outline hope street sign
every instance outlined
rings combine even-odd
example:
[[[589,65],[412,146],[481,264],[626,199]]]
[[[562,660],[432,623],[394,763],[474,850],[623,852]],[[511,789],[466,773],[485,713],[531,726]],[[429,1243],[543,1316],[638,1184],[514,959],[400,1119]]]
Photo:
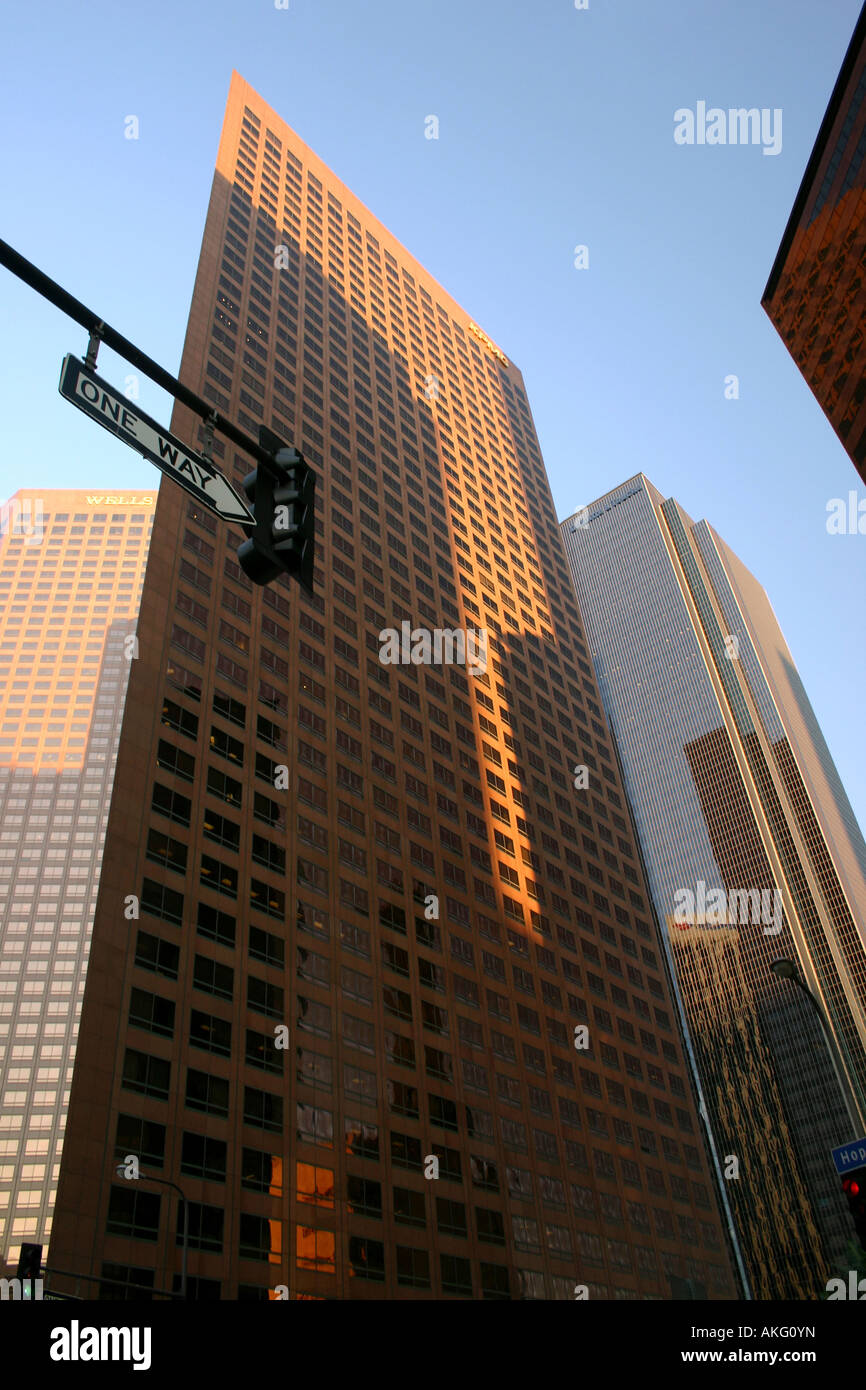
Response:
[[[842,1176],[847,1172],[862,1167],[866,1167],[866,1137],[851,1141],[830,1151],[838,1174]]]
[[[63,361],[59,386],[61,395],[154,464],[204,505],[228,522],[255,524],[254,515],[225,477],[211,464],[188,448],[101,379],[78,358],[68,353]]]

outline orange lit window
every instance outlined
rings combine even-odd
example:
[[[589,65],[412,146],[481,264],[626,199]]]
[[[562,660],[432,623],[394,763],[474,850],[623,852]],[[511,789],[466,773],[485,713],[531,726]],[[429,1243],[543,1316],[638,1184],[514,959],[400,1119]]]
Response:
[[[296,1232],[297,1268],[335,1274],[335,1236],[333,1232],[298,1226]]]
[[[297,1162],[297,1200],[316,1205],[333,1208],[334,1204],[334,1170]]]

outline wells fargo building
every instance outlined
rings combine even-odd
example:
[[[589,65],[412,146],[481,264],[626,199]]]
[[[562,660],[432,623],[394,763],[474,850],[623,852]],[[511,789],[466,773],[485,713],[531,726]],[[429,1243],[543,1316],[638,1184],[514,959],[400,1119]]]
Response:
[[[180,1222],[172,1189],[116,1176],[115,1166],[133,1154],[146,1175],[179,1185],[189,1201],[191,1297],[379,1297],[572,1298],[579,1283],[595,1298],[737,1297],[667,981],[520,372],[238,75],[233,75],[180,376],[253,434],[262,421],[300,448],[319,474],[315,598],[284,581],[253,590],[235,561],[241,533],[229,531],[167,484],[159,496],[102,875],[51,1252],[52,1267],[92,1279],[105,1297],[178,1288]],[[409,620],[414,628],[488,630],[487,671],[381,662],[380,631]],[[223,470],[240,480],[252,464],[217,444]],[[178,407],[172,427],[192,441],[198,422]],[[588,768],[589,786],[575,788],[575,766]]]
[[[130,664],[129,640],[134,633],[154,512],[155,492],[107,494],[80,490],[23,488],[0,508],[0,985],[0,1269],[16,1265],[21,1242],[48,1244],[111,793]]]

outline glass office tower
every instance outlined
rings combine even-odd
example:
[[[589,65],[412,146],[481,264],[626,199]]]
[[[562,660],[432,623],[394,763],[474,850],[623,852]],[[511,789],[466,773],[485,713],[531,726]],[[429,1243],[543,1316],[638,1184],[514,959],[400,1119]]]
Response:
[[[759,1298],[817,1297],[854,1232],[828,1150],[861,1134],[866,1083],[866,959],[863,924],[866,907],[866,846],[764,590],[706,521],[695,523],[640,473],[561,524],[602,695],[617,747],[655,907],[709,1121],[709,1140],[753,1293]],[[770,968],[780,957],[794,960],[826,1016],[834,1045],[828,1052],[817,1013],[804,992]]]
[[[176,1195],[158,1181],[118,1178],[114,1166],[132,1154],[146,1176],[178,1185],[190,1201],[190,1295],[201,1298],[567,1298],[582,1284],[593,1298],[737,1296],[671,999],[520,371],[241,77],[233,76],[181,366],[181,379],[255,436],[261,422],[301,449],[317,473],[317,575],[312,599],[286,580],[255,590],[236,562],[240,531],[224,526],[167,482],[160,492],[109,826],[51,1254],[88,1292],[147,1294],[177,1291],[180,1256]],[[382,631],[487,631],[486,669],[382,661]],[[217,438],[215,456],[230,478],[243,479],[252,463]],[[172,428],[192,442],[200,422],[178,407]],[[588,765],[590,783],[575,787],[575,765]]]

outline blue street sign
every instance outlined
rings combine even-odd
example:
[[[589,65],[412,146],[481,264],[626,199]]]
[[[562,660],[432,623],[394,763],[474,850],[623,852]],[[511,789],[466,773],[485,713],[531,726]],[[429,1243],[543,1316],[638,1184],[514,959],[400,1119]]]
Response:
[[[837,1171],[840,1176],[852,1170],[866,1166],[866,1136],[839,1146],[830,1151]]]

